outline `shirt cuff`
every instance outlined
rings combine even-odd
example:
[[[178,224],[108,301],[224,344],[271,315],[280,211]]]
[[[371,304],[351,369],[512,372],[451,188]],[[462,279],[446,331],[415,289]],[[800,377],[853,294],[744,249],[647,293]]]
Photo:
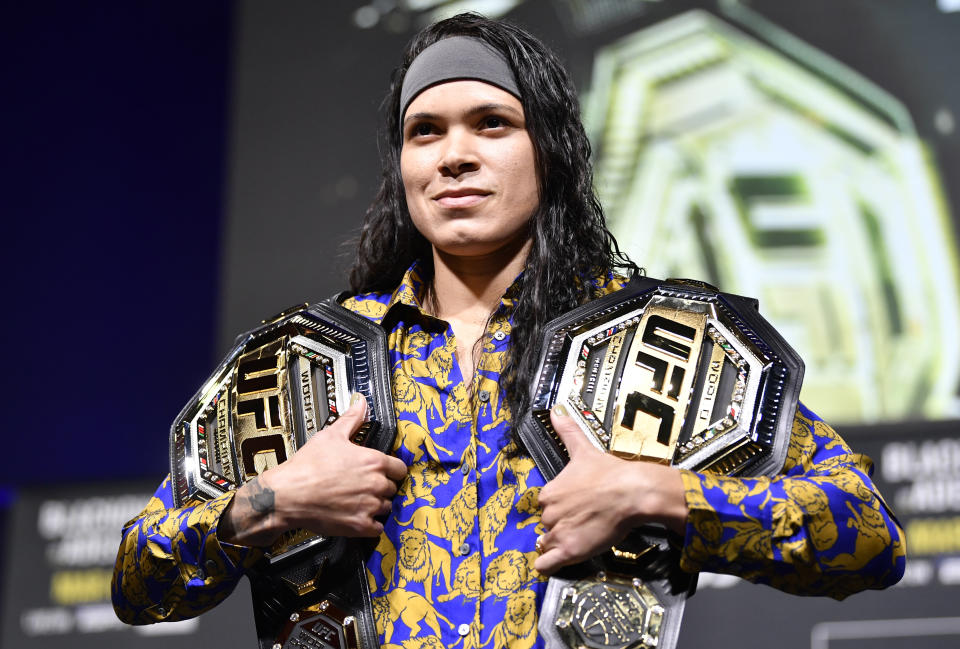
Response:
[[[218,527],[224,512],[235,496],[236,491],[230,491],[212,500],[200,503],[189,509],[186,515],[186,524],[182,529],[185,536],[192,533],[197,535],[199,543],[178,543],[181,575],[187,587],[207,587],[214,586],[225,580],[236,580],[264,556],[261,548],[233,544],[221,540],[218,535]],[[194,549],[199,549],[199,554],[194,553]]]

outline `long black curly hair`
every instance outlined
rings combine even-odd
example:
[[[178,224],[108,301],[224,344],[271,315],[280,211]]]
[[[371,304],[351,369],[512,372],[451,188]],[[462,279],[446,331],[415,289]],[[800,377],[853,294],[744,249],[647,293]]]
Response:
[[[594,191],[590,144],[581,123],[579,104],[573,83],[557,56],[529,32],[507,22],[490,20],[477,14],[465,13],[430,25],[416,35],[407,46],[402,63],[393,73],[390,90],[382,105],[383,125],[381,133],[382,177],[381,187],[363,222],[355,263],[349,274],[353,292],[393,291],[410,265],[417,259],[425,275],[432,274],[431,245],[411,223],[400,173],[401,132],[399,106],[402,81],[410,64],[423,49],[444,38],[458,35],[475,37],[505,55],[518,83],[528,131],[535,151],[541,202],[529,225],[532,244],[513,304],[511,342],[500,384],[512,415],[519,416],[529,405],[529,386],[535,377],[537,337],[546,322],[597,296],[595,278],[608,276],[617,267],[637,273],[638,267],[623,254],[605,224],[604,214]],[[518,449],[523,447],[514,433]]]

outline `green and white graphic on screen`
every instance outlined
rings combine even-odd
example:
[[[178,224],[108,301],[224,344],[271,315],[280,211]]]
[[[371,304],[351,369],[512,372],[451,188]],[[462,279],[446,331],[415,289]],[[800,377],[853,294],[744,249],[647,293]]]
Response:
[[[808,367],[801,397],[833,422],[860,422],[957,416],[960,375],[960,341],[954,333],[959,316],[955,236],[934,168],[915,132],[911,118],[901,103],[853,71],[753,14],[741,15],[762,41],[712,14],[692,10],[639,31],[599,49],[595,60],[591,87],[585,102],[586,124],[596,150],[597,185],[612,228],[622,247],[654,277],[695,277],[713,283],[725,291],[758,297],[764,314],[800,352]]]

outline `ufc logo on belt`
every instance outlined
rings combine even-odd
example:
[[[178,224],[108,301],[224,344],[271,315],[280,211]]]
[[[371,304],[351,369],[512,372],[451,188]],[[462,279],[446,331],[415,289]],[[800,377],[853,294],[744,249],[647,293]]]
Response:
[[[235,397],[237,401],[235,439],[238,443],[237,454],[245,478],[248,479],[286,460],[288,456],[285,421],[287,414],[286,379],[285,364],[282,357],[286,352],[278,340],[244,355],[239,362],[236,376]]]
[[[611,434],[610,451],[622,457],[670,463],[683,422],[701,353],[703,333],[707,315],[703,313],[684,311],[654,305],[646,308],[629,351],[620,384],[631,387],[618,393]]]

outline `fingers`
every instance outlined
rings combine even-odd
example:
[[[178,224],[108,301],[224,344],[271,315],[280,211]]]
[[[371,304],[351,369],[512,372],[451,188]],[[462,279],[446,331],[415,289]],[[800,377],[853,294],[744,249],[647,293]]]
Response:
[[[345,530],[342,534],[336,534],[340,536],[357,537],[375,537],[380,535],[383,530],[383,524],[373,518],[367,518],[362,521],[357,523],[351,529]]]
[[[335,431],[347,440],[350,441],[365,421],[367,409],[367,402],[365,396],[355,391],[351,397],[351,405],[335,423],[330,426],[330,431]],[[403,480],[407,474],[408,468],[405,462],[395,457],[371,450],[384,458],[382,470],[387,477],[396,482]]]
[[[581,559],[571,555],[562,545],[555,545],[556,541],[550,531],[538,537],[537,543],[537,549],[540,554],[534,562],[534,568],[542,574],[547,575],[552,574],[564,566],[573,564]]]
[[[383,530],[383,524],[375,518],[392,512],[392,499],[388,497],[373,497],[364,499],[364,504],[359,506],[354,518],[353,529],[346,534],[350,536],[362,536],[367,537],[379,535]]]
[[[349,431],[346,438],[351,440],[353,436],[363,423],[365,419],[367,408],[367,403],[365,397],[358,392],[354,392],[351,397],[351,406],[339,421],[341,421],[345,418],[357,418],[349,422]],[[395,457],[383,454],[385,461],[383,468],[385,475],[392,480],[398,482],[402,480],[406,477],[408,468],[405,462]]]
[[[536,559],[534,563],[534,569],[543,575],[550,576],[565,565],[559,549],[550,549]]]
[[[570,417],[566,406],[561,403],[556,403],[550,411],[551,422],[559,437],[566,447],[571,458],[583,451],[593,446],[572,417]]]
[[[388,513],[392,511],[392,499],[389,497],[379,497],[372,494],[362,499],[362,504],[359,504],[355,512],[359,520],[368,523],[377,517]]]
[[[384,515],[392,512],[393,507],[393,503],[392,499],[387,498],[382,500],[377,515]]]
[[[371,493],[382,499],[391,499],[396,495],[397,489],[397,483],[388,477],[380,475],[377,480],[376,483],[371,490]]]
[[[351,396],[350,406],[337,421],[332,424],[328,429],[332,432],[337,432],[348,440],[352,439],[365,420],[367,405],[365,397],[358,392],[354,392]]]
[[[541,556],[545,555],[548,551],[558,548],[558,543],[554,534],[547,530],[546,532],[538,536],[536,542],[535,546],[538,552]]]
[[[399,483],[406,478],[408,471],[408,466],[403,460],[375,449],[361,447],[354,450],[354,460],[352,464],[355,470],[370,470],[384,476],[395,483]]]
[[[402,481],[406,477],[408,470],[407,464],[395,456],[385,455],[385,473],[387,477],[396,482]]]
[[[538,499],[542,509],[541,518],[541,523],[548,529],[552,529],[558,524],[562,517],[558,507],[551,506],[555,504],[550,492],[545,487],[541,489],[541,493]],[[546,500],[544,499],[545,491],[547,496]]]

